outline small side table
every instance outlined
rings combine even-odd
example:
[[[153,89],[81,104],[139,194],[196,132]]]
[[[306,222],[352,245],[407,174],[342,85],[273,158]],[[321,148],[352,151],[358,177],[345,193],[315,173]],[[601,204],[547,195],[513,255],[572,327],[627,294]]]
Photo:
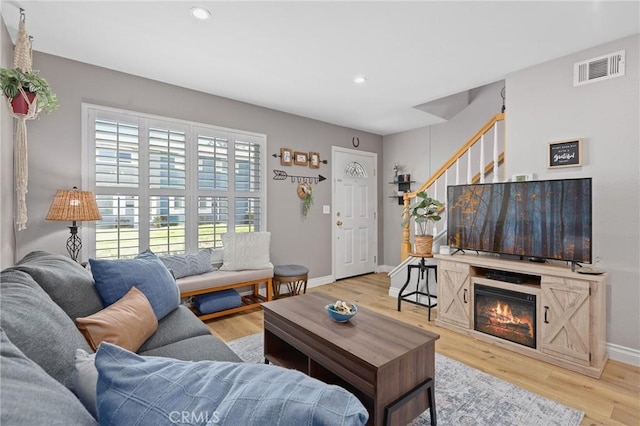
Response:
[[[430,270],[433,270],[436,284],[437,284],[437,265],[429,264],[425,262],[425,258],[432,258],[433,255],[411,253],[408,255],[412,257],[421,258],[420,263],[416,264],[407,265],[407,278],[398,295],[397,310],[401,312],[401,304],[403,300],[410,303],[428,308],[428,321],[431,321],[431,308],[436,307],[437,305],[437,295],[430,295],[429,284]],[[405,294],[404,292],[411,280],[411,276],[414,269],[418,269],[418,276],[416,282],[416,290]],[[426,272],[426,292],[419,291],[419,286],[421,279],[425,277]],[[423,303],[418,300],[420,295],[428,297],[428,304]],[[406,299],[405,298],[413,295],[417,296],[415,301]],[[435,298],[436,303],[432,303]]]

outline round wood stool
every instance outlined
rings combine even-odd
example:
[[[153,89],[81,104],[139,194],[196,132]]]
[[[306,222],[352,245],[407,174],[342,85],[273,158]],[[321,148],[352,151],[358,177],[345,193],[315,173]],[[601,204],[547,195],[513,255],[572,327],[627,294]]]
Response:
[[[309,270],[305,266],[291,264],[293,265],[279,265],[274,268],[273,286],[274,298],[276,299],[281,297],[298,295],[301,291],[306,294],[306,290]],[[281,293],[280,288],[282,284],[286,284],[288,291],[287,293]]]

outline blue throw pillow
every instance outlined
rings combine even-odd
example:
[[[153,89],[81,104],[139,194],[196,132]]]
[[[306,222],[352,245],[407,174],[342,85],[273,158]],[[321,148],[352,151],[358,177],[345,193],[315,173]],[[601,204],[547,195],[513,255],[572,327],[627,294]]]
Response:
[[[204,249],[195,254],[190,254],[170,255],[160,256],[159,259],[164,263],[166,267],[172,271],[174,276],[176,279],[188,276],[198,275],[215,270],[214,269],[211,262],[211,249]]]
[[[96,287],[105,305],[109,306],[120,299],[134,286],[144,293],[149,301],[158,320],[161,319],[177,307],[180,303],[179,290],[175,281],[168,269],[151,251],[145,251],[133,259],[104,260],[96,259],[89,259]]]
[[[142,357],[106,342],[100,345],[95,361],[99,374],[97,389],[97,403],[98,417],[101,424],[173,424],[268,425],[364,425],[369,417],[367,411],[357,398],[342,388],[326,384],[297,371],[270,365],[207,361],[193,362],[157,357]]]

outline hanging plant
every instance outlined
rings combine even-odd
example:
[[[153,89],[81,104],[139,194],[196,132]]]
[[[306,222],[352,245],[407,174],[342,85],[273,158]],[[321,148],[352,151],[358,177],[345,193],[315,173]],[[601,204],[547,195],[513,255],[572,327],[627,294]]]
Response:
[[[24,9],[20,8],[20,19],[14,53],[13,68],[0,68],[0,89],[7,99],[11,114],[17,121],[15,128],[14,166],[15,174],[16,200],[16,223],[18,231],[26,229],[27,215],[26,197],[28,182],[27,141],[27,131],[26,120],[35,119],[40,111],[50,112],[58,107],[57,97],[46,80],[39,76],[37,71],[32,71],[32,49],[31,40],[26,31]]]
[[[297,190],[298,197],[302,200],[301,211],[304,217],[307,216],[313,203],[312,188],[311,183],[302,183],[298,185]]]
[[[30,71],[24,72],[19,68],[2,68],[0,71],[0,88],[5,96],[11,101],[13,105],[14,113],[18,113],[25,114],[26,112],[20,111],[16,111],[16,101],[20,101],[25,95],[31,103],[34,97],[37,98],[37,111],[50,112],[58,108],[57,95],[53,92],[51,87],[45,79],[39,76],[37,71]]]

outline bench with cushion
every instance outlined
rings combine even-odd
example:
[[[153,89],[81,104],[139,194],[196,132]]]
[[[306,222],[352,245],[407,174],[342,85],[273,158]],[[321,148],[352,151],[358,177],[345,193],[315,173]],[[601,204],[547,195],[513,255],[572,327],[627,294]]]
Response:
[[[269,254],[270,232],[251,232],[249,233],[227,233],[222,236],[223,249],[222,254],[222,264],[218,270],[214,270],[211,263],[216,261],[211,257],[217,254],[208,249],[201,250],[196,254],[161,256],[160,259],[174,275],[182,299],[195,296],[218,293],[231,289],[239,289],[250,287],[250,292],[241,296],[241,303],[230,308],[212,312],[199,312],[194,306],[192,309],[200,319],[204,320],[231,314],[258,307],[263,302],[273,300],[273,289],[272,280],[274,273]],[[259,291],[264,283],[264,295]]]
[[[240,306],[216,312],[208,313],[200,313],[194,307],[194,311],[201,320],[205,320],[231,314],[258,307],[263,302],[272,300],[273,294],[272,283],[273,269],[254,269],[250,270],[230,271],[220,270],[212,271],[197,275],[188,276],[176,279],[180,292],[180,297],[183,298],[222,291],[230,289],[238,289],[244,287],[252,287],[250,294],[244,295],[241,298],[242,303]],[[260,285],[265,284],[265,295],[260,294]]]

